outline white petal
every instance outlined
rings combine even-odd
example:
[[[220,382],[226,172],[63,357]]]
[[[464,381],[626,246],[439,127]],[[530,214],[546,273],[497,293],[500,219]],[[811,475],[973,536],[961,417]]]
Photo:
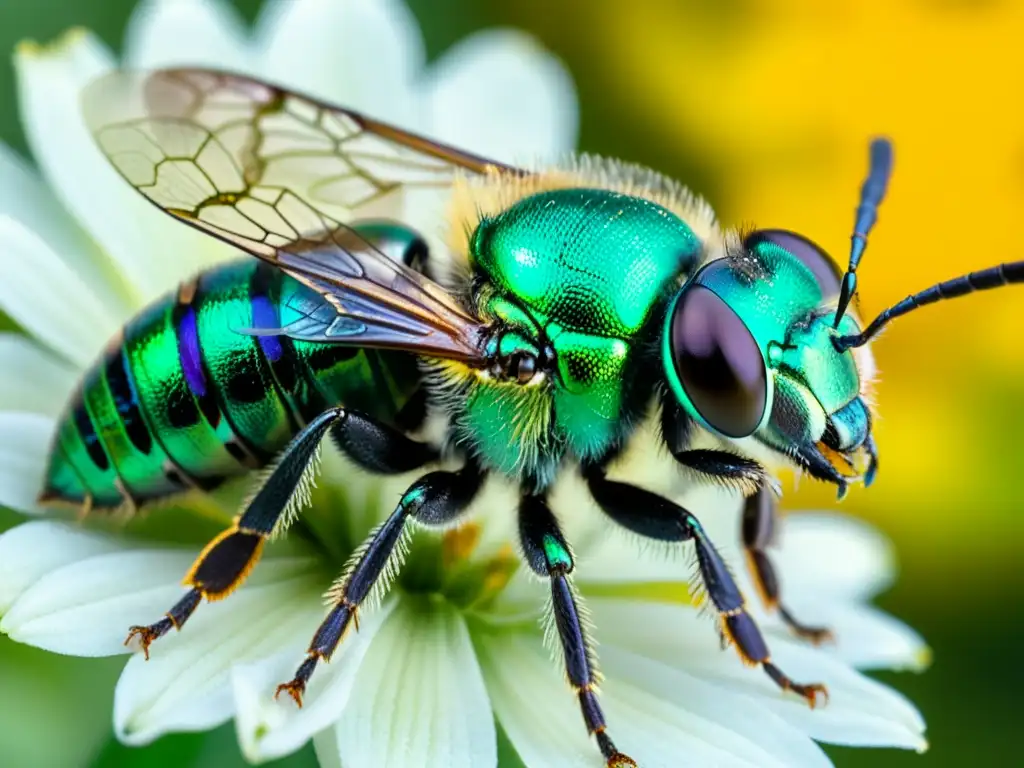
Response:
[[[867,600],[890,586],[895,576],[895,564],[892,546],[877,529],[864,522],[849,516],[832,513],[809,513],[799,512],[780,520],[778,551],[773,556],[788,599],[808,595],[819,599],[825,595],[856,600]]]
[[[238,71],[248,68],[247,31],[243,21],[229,4],[215,0],[147,0],[138,5],[130,18],[125,39],[125,60],[133,68],[147,69],[170,66],[207,66]]]
[[[24,523],[0,535],[0,617],[5,614],[18,596],[38,580],[49,573],[74,562],[118,550],[122,546],[117,539],[61,522],[44,520]]]
[[[510,162],[528,162],[541,158],[550,159],[574,148],[577,136],[577,100],[571,77],[562,63],[540,47],[533,38],[516,30],[487,30],[473,35],[456,45],[429,71],[425,84],[428,100],[430,134],[440,140],[498,160]]]
[[[76,379],[80,374],[70,366],[42,349],[21,334],[9,333],[0,333],[0,408],[56,416],[61,410],[71,391]]]
[[[729,690],[756,697],[758,702],[816,739],[833,743],[892,746],[916,749],[924,749],[924,724],[917,710],[897,692],[866,677],[815,648],[778,637],[770,638],[770,648],[776,664],[795,681],[806,683],[820,682],[829,687],[830,703],[813,711],[797,696],[781,692],[760,669],[744,667],[733,649],[721,650],[713,623],[692,609],[619,600],[591,599],[589,603],[596,627],[595,633],[602,646],[617,646],[676,667]],[[637,631],[636,627],[657,627],[657,632]]]
[[[376,118],[415,129],[419,112],[411,85],[425,57],[423,44],[415,18],[403,2],[396,0],[293,0],[286,2],[266,2],[256,33],[265,76],[331,102],[364,112]]]
[[[0,258],[0,308],[41,341],[82,367],[88,364],[105,342],[117,330],[117,320],[76,272],[39,237],[14,220],[0,216],[0,242],[5,243]]]
[[[897,619],[873,607],[836,602],[789,602],[794,615],[818,625],[826,626],[834,632],[835,642],[822,645],[820,650],[852,666],[862,669],[891,669],[920,671],[930,663],[930,650],[922,637]],[[785,628],[779,627],[776,632],[789,634]]]
[[[701,761],[693,740],[727,753],[732,757],[759,766],[827,766],[832,764],[818,746],[802,732],[743,696],[732,694],[673,667],[646,659],[616,647],[602,649],[601,658],[607,681],[605,688],[609,723],[623,748],[628,744],[641,765],[674,765],[672,757],[685,754],[694,765],[718,763],[712,760]]]
[[[299,659],[321,612],[316,578],[295,574],[296,561],[267,561],[255,573],[263,578],[243,587],[229,599],[201,606],[182,631],[161,639],[152,648],[149,662],[138,653],[129,660],[115,690],[114,727],[119,739],[131,745],[146,744],[168,731],[206,730],[230,718],[234,712],[230,667],[236,663],[244,663],[276,654],[284,649]]]
[[[830,763],[808,737],[740,695],[731,694],[685,673],[616,649],[607,650],[606,680],[601,697],[610,732],[618,747],[647,768],[674,768],[678,766],[745,766],[761,768],[791,766],[826,766]],[[495,711],[523,761],[530,767],[552,765],[597,766],[597,744],[587,738],[575,698],[537,636],[523,634],[481,635],[477,636],[485,675]]]
[[[131,549],[128,542],[116,551],[77,560],[47,573],[21,594],[4,617],[0,627],[15,640],[64,654],[82,656],[107,656],[131,652],[123,644],[129,626],[159,619],[182,595],[181,580],[194,559],[195,552],[176,550]],[[296,566],[269,559],[254,574],[251,581],[258,585],[287,566],[286,575],[292,575]],[[154,655],[175,641],[167,637],[154,647]],[[196,614],[197,620],[208,612],[204,605]]]
[[[181,595],[180,581],[193,559],[190,553],[181,551],[141,550],[120,549],[74,561],[50,571],[25,591],[6,614],[0,627],[15,640],[63,654],[82,656],[106,656],[130,652],[123,644],[129,626],[160,618]]]
[[[236,711],[236,727],[242,752],[251,762],[260,762],[293,753],[312,737],[335,723],[349,700],[360,666],[378,631],[395,606],[396,600],[388,600],[377,610],[370,612],[360,619],[358,632],[350,632],[330,663],[321,663],[309,683],[301,710],[287,696],[277,699],[272,697],[277,685],[292,678],[298,665],[304,657],[304,653],[290,650],[251,664],[237,664],[232,671],[232,685]],[[307,644],[323,616],[323,610],[302,635]],[[340,759],[333,737],[320,744],[319,749],[328,744],[336,759]]]
[[[0,503],[25,513],[36,513],[40,510],[35,500],[42,489],[48,453],[56,425],[53,418],[37,414],[17,412],[0,412]]]
[[[493,633],[481,632],[475,637],[481,666],[493,709],[522,761],[530,768],[594,766],[596,746],[589,740],[574,698],[558,672],[558,668],[540,647],[540,640],[512,633]]]
[[[827,705],[812,711],[804,702],[781,696],[764,674],[756,684],[761,690],[759,700],[793,725],[801,728],[816,740],[828,743],[862,746],[889,746],[922,751],[928,747],[923,735],[925,726],[920,714],[908,700],[896,691],[857,672],[840,662],[829,659],[827,655],[793,643],[774,640],[772,646],[773,658],[777,665],[794,679],[809,682],[822,681],[828,686],[830,697]],[[745,689],[749,683],[736,679],[735,689]]]
[[[75,271],[88,286],[109,305],[111,312],[118,315],[127,312],[128,297],[112,277],[112,266],[107,258],[62,206],[36,172],[9,148],[0,143],[0,216],[7,216],[19,222],[38,236]]]
[[[148,301],[172,287],[174,283],[212,261],[233,254],[232,250],[160,213],[122,179],[101,154],[84,123],[80,106],[81,88],[115,65],[111,54],[92,34],[78,29],[49,48],[22,44],[15,56],[22,119],[28,139],[40,168],[60,199],[120,267],[140,301]]]
[[[658,542],[645,541],[609,522],[609,527],[599,538],[577,554],[577,577],[582,587],[619,586],[638,583],[677,582],[684,588],[692,572],[692,544],[664,545]]]
[[[333,729],[329,729],[321,732],[314,737],[313,742],[318,764],[322,768],[343,768],[337,747],[337,743]]]
[[[417,604],[413,599],[402,600],[379,633],[359,670],[353,694],[335,730],[342,763],[350,768],[398,768],[412,764],[464,768],[495,765],[497,760],[496,732],[487,693],[469,634],[462,617],[452,608],[442,603]]]

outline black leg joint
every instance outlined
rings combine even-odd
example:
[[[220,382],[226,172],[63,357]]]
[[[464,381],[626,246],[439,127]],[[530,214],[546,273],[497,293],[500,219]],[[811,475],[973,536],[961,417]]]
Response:
[[[168,613],[167,617],[173,624],[175,628],[180,629],[194,612],[202,600],[202,594],[200,590],[194,588],[189,590],[172,608]]]
[[[740,611],[730,615],[725,615],[724,619],[727,631],[735,643],[742,651],[744,657],[750,662],[763,662],[769,659],[769,650],[761,633],[754,621],[746,611]]]
[[[340,637],[341,637],[354,617],[356,610],[355,605],[346,602],[336,606],[328,615],[318,628],[307,652],[312,656],[323,658],[329,658]]]
[[[454,521],[478,493],[484,478],[484,474],[476,463],[468,459],[466,465],[457,472],[438,471],[426,475],[414,484],[403,497],[403,502],[409,514],[422,524],[433,527],[444,526]]]
[[[570,574],[574,567],[574,563],[569,546],[552,512],[543,498],[539,496],[527,495],[522,498],[518,517],[520,538],[525,559],[530,568],[539,576],[547,576],[556,571]]]
[[[352,461],[369,471],[380,474],[399,474],[416,469],[436,459],[438,453],[430,445],[412,439],[395,429],[357,413],[349,412],[331,428],[332,438],[340,450]]]
[[[594,691],[590,687],[580,689],[578,693],[579,703],[588,732],[592,734],[605,729],[606,725],[605,719]]]

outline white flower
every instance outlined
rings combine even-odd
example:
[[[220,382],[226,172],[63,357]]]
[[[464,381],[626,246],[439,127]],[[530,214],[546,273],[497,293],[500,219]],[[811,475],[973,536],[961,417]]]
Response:
[[[418,534],[398,586],[313,677],[302,709],[271,697],[276,684],[290,678],[323,614],[320,597],[340,562],[394,502],[411,477],[379,481],[354,472],[329,454],[309,518],[334,527],[321,548],[292,541],[273,546],[245,586],[225,601],[201,606],[184,630],[159,640],[148,663],[138,653],[129,659],[115,692],[114,728],[125,743],[143,744],[168,731],[207,729],[234,717],[242,750],[254,762],[290,753],[312,738],[324,765],[485,767],[498,764],[498,726],[527,766],[599,766],[602,760],[586,735],[574,697],[543,648],[538,620],[547,590],[514,569],[512,505],[499,484],[491,484],[477,502],[480,523],[440,537]],[[630,540],[610,530],[573,478],[566,478],[552,498],[577,549],[577,585],[592,614],[605,677],[602,698],[615,742],[644,766],[715,765],[784,766],[830,764],[816,742],[924,748],[923,722],[912,704],[855,670],[921,665],[925,648],[914,632],[866,604],[894,575],[890,553],[877,533],[834,514],[799,515],[787,520],[776,558],[789,605],[802,617],[834,627],[839,643],[817,649],[790,637],[775,616],[750,608],[767,632],[777,664],[799,681],[828,683],[832,701],[815,712],[721,649],[713,626],[690,602],[680,581],[688,570],[677,561],[638,557]],[[0,502],[33,515],[54,423],[78,376],[127,317],[188,274],[231,253],[153,210],[113,173],[82,126],[77,99],[80,87],[115,64],[111,54],[87,32],[75,32],[50,49],[24,45],[16,56],[23,120],[43,180],[0,146],[0,306],[28,332],[0,335]],[[254,73],[500,159],[558,154],[575,143],[575,94],[561,65],[516,31],[483,32],[462,42],[428,69],[417,27],[407,9],[394,0],[297,0],[268,4],[250,40],[227,6],[207,0],[168,1],[142,5],[130,24],[126,57],[128,65],[204,64]],[[181,596],[180,580],[199,549],[39,519],[0,535],[0,630],[16,640],[60,653],[87,656],[121,655],[128,626],[157,619]],[[729,562],[740,564],[737,499],[702,489],[685,498]],[[207,500],[157,514],[207,533],[196,510],[223,511]],[[739,567],[741,587],[754,593]]]

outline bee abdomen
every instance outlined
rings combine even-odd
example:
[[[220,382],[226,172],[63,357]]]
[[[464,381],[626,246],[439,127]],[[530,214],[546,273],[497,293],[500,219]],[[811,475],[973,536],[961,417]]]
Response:
[[[147,307],[129,322],[86,374],[65,410],[51,453],[41,500],[67,502],[87,508],[133,507],[194,488],[210,489],[226,479],[266,465],[302,426],[329,406],[344,404],[390,424],[418,385],[419,375],[414,358],[404,353],[370,351],[333,344],[292,340],[285,336],[254,336],[241,330],[279,327],[292,318],[294,308],[318,299],[309,289],[271,266],[253,259],[244,259],[210,269]],[[402,227],[366,224],[360,230],[383,248],[393,246],[399,258],[415,253],[419,241]]]
[[[279,284],[281,277],[271,268],[247,259],[210,270],[146,308],[126,325],[120,338],[111,343],[100,360],[88,370],[62,417],[51,455],[43,498],[102,508],[140,504],[195,488],[210,489],[229,477],[264,465],[296,430],[296,422],[271,369],[282,363],[282,347],[268,350],[263,340],[237,331],[249,327],[269,299],[265,291]],[[302,371],[290,370],[293,388]]]

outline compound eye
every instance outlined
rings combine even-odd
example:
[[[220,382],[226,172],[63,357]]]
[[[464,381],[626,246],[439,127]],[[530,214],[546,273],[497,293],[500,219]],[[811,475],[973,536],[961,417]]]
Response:
[[[819,286],[823,297],[829,297],[839,294],[844,270],[820,247],[805,237],[796,233],[784,230],[757,230],[749,235],[744,241],[744,246],[747,251],[754,251],[766,244],[774,245],[786,251],[795,257],[810,270]]]
[[[767,397],[767,374],[764,360],[755,339],[739,317],[718,295],[703,286],[693,285],[685,290],[675,305],[670,328],[670,347],[676,374],[684,391],[699,414],[713,429],[728,437],[739,438],[754,433],[764,414]]]
[[[519,384],[524,385],[528,383],[533,379],[536,372],[537,364],[536,358],[531,355],[523,354],[518,354],[513,357],[510,366],[510,376],[516,380]]]

